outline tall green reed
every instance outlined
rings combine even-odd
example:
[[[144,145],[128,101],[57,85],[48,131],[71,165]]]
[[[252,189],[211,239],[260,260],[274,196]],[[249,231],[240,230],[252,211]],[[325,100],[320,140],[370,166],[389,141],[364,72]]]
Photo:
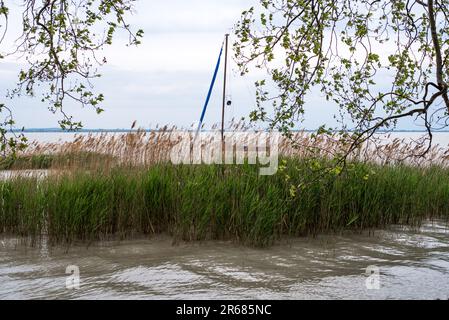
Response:
[[[283,236],[300,236],[345,230],[359,230],[382,227],[398,223],[418,226],[425,218],[449,218],[449,170],[439,167],[382,166],[363,163],[353,163],[351,169],[337,176],[328,175],[316,181],[305,160],[295,159],[286,170],[291,179],[310,182],[294,194],[290,192],[284,174],[269,176],[259,176],[259,167],[248,165],[231,166],[211,165],[182,165],[158,164],[149,168],[137,167],[117,167],[109,170],[73,171],[40,179],[14,178],[0,182],[0,233],[9,233],[35,238],[45,234],[53,243],[69,243],[75,240],[91,241],[118,237],[122,239],[137,235],[170,234],[177,240],[204,240],[213,239],[232,240],[250,245],[267,246]]]

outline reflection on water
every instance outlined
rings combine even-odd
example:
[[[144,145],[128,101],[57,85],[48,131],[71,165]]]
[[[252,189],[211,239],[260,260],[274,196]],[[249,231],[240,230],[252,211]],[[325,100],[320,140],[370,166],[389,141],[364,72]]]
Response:
[[[72,246],[67,252],[66,248],[49,248],[44,244],[38,248],[25,247],[19,240],[9,237],[0,238],[0,298],[93,299],[103,298],[140,299],[309,299],[384,299],[388,298],[435,299],[449,299],[449,231],[442,222],[428,222],[419,231],[398,227],[372,233],[294,239],[267,249],[257,249],[240,246],[225,242],[208,242],[173,246],[169,238],[161,237],[145,240],[100,243],[89,246]],[[70,265],[78,266],[80,271],[80,290],[66,289],[66,267]],[[379,289],[368,289],[366,269],[370,266],[376,266],[380,269]]]

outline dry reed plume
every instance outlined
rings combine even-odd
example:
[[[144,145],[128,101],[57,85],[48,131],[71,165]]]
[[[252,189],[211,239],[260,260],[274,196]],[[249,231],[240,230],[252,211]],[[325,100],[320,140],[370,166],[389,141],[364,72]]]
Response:
[[[189,134],[193,141],[195,133],[191,131],[180,131],[175,127],[164,127],[160,130],[148,132],[141,130],[130,133],[93,133],[77,135],[73,141],[52,143],[42,143],[34,141],[23,151],[18,154],[18,158],[31,159],[35,156],[46,155],[57,155],[62,156],[60,160],[52,163],[53,168],[81,167],[83,166],[107,168],[118,165],[147,166],[170,162],[170,151],[180,140],[183,135]],[[449,148],[435,144],[424,156],[420,155],[428,148],[424,139],[408,141],[404,139],[393,138],[389,135],[379,135],[358,148],[347,157],[353,161],[374,163],[383,165],[392,164],[405,164],[415,166],[425,166],[434,165],[447,167],[449,163]],[[317,157],[329,159],[334,158],[344,153],[346,146],[338,136],[321,135],[317,136],[306,132],[295,132],[291,138],[281,137],[279,144],[279,156],[290,158],[306,158]],[[212,139],[214,132],[209,133],[202,133],[202,140],[203,148],[207,148]],[[246,131],[246,127],[235,127],[241,131],[226,132],[226,136],[230,137]],[[255,136],[262,134],[255,132]],[[85,155],[80,158],[76,155]]]

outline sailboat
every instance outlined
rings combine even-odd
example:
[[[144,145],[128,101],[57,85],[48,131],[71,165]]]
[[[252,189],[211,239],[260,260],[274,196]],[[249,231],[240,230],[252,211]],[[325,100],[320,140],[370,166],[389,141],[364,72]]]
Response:
[[[232,104],[232,101],[226,99],[227,81],[228,56],[229,34],[225,34],[225,37],[221,47],[218,59],[212,79],[203,109],[201,115],[195,137],[197,137],[201,130],[207,109],[212,93],[216,80],[221,62],[221,59],[223,54],[223,50],[225,51],[224,74],[222,106],[221,131],[221,140],[224,141],[224,135],[225,127],[224,129],[225,115],[225,109],[226,105],[229,106]]]

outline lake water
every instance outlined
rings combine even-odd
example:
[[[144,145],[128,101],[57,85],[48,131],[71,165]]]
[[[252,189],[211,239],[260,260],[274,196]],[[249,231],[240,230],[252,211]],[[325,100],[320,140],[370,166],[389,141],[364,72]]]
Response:
[[[223,242],[185,243],[174,246],[168,237],[117,242],[102,242],[87,246],[73,246],[69,248],[50,248],[45,245],[33,248],[23,245],[19,239],[8,237],[0,238],[0,299],[221,299],[449,299],[449,230],[444,222],[428,222],[418,231],[397,226],[372,233],[319,236],[315,238],[301,238],[286,240],[282,243],[266,249],[256,249]],[[66,273],[68,266],[74,266],[79,272],[79,288],[76,289],[77,278]]]

